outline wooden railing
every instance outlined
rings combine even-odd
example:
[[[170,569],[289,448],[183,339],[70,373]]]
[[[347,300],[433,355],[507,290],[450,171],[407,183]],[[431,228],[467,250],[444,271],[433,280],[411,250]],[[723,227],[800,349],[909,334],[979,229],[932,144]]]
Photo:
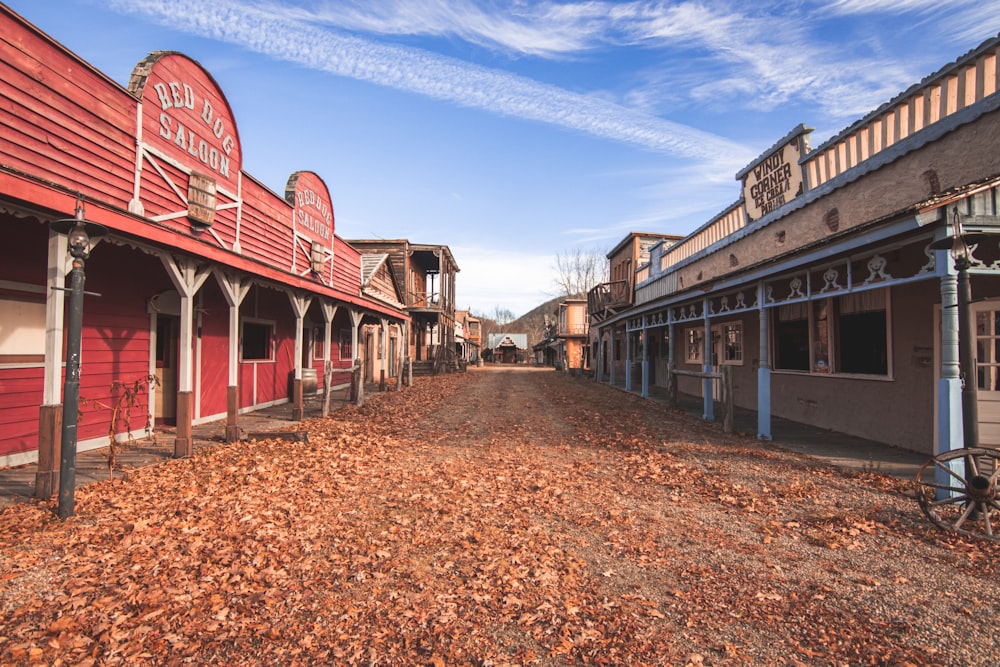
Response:
[[[600,284],[588,291],[588,309],[591,316],[599,317],[608,313],[613,310],[627,307],[632,304],[628,281],[614,281]]]

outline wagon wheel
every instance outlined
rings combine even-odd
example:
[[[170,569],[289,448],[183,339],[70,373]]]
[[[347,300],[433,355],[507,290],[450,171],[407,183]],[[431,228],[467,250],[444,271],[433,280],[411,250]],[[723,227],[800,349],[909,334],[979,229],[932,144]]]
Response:
[[[918,502],[925,515],[941,529],[972,537],[1000,541],[1000,503],[997,492],[997,484],[1000,473],[1000,450],[985,448],[966,448],[946,452],[931,459],[920,468],[916,477]]]

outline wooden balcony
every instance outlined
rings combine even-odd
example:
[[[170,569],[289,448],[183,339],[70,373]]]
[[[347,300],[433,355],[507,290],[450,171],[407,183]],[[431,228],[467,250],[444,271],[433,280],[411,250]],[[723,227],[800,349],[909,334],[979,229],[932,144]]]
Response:
[[[588,308],[590,316],[596,321],[600,322],[613,316],[631,306],[631,290],[628,282],[623,280],[602,283],[591,289],[588,293]]]

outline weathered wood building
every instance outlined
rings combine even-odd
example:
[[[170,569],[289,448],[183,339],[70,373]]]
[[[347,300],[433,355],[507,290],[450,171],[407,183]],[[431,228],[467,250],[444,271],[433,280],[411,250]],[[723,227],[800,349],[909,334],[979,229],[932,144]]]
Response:
[[[931,244],[950,245],[955,222],[967,232],[1000,233],[1000,95],[999,40],[994,38],[874,110],[816,148],[809,146],[810,129],[800,125],[738,174],[743,196],[681,241],[652,247],[648,264],[636,268],[634,304],[594,325],[610,339],[625,326],[627,366],[640,368],[638,377],[625,379],[647,393],[650,386],[666,385],[671,368],[711,373],[723,365],[733,366],[736,404],[757,411],[759,437],[769,438],[772,415],[812,424],[930,454],[963,446],[956,265],[947,251]],[[979,384],[979,435],[984,445],[1000,446],[1000,235],[985,237],[971,246],[971,283],[975,329],[975,376],[963,380]],[[702,396],[706,418],[713,418],[717,380],[679,376],[680,391]]]
[[[458,361],[455,343],[455,331],[456,317],[455,292],[457,275],[460,270],[448,246],[412,243],[408,240],[379,240],[348,240],[350,245],[365,254],[384,255],[396,283],[402,291],[404,304],[411,321],[406,356],[425,372],[437,372],[448,367],[454,367]]]
[[[154,376],[136,412],[151,412],[154,423],[177,423],[177,456],[191,453],[191,424],[227,418],[229,437],[237,437],[239,413],[290,400],[301,415],[303,391],[320,390],[328,364],[335,384],[346,383],[359,352],[358,331],[366,323],[403,333],[409,320],[401,304],[377,290],[372,273],[362,291],[362,255],[336,235],[333,203],[321,176],[305,171],[290,175],[284,193],[275,193],[243,170],[241,142],[235,115],[212,75],[190,58],[175,52],[155,52],[136,66],[127,87],[119,85],[0,4],[0,196],[0,225],[5,237],[0,264],[0,466],[40,460],[39,490],[54,488],[59,443],[65,340],[65,280],[70,267],[66,236],[49,228],[53,219],[72,218],[78,204],[87,220],[102,224],[109,233],[96,242],[85,265],[87,291],[83,316],[80,391],[84,399],[79,427],[80,449],[107,444],[111,406],[118,399],[112,384]]]

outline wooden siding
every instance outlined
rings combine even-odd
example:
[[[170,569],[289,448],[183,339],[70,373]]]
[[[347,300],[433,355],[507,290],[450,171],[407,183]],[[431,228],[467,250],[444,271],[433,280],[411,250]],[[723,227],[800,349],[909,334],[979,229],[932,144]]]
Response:
[[[199,417],[225,414],[227,409],[227,392],[229,373],[229,308],[216,281],[210,278],[199,293],[198,311],[200,315],[200,325],[196,330],[198,336],[197,341],[200,345],[200,360],[198,382],[200,396]]]
[[[1000,87],[1000,69],[997,65],[1000,46],[993,45],[954,67],[949,68],[913,87],[894,100],[816,149],[803,162],[810,189],[817,187],[932,124],[942,120],[996,93]]]
[[[83,327],[81,343],[81,368],[80,389],[82,417],[79,426],[79,441],[106,436],[111,418],[110,409],[119,398],[111,389],[113,382],[131,383],[148,376],[151,355],[150,318],[147,312],[147,302],[150,297],[172,287],[162,267],[151,268],[144,256],[125,247],[102,243],[95,248],[87,267],[87,289],[102,295],[85,297]],[[145,423],[147,397],[141,396],[139,407],[132,410],[133,428],[141,428]]]
[[[7,166],[124,208],[131,198],[135,153],[136,101],[127,91],[114,85],[95,70],[43,36],[23,29],[4,7],[0,6],[0,120],[0,161]]]
[[[244,178],[243,187],[243,206],[240,239],[242,254],[247,257],[260,260],[286,271],[291,271],[293,246],[292,221],[292,209],[289,204],[253,180]]]
[[[0,368],[0,456],[15,454],[37,449],[39,407],[42,403],[42,390],[43,370],[40,366],[33,368]]]
[[[335,262],[332,287],[341,292],[355,296],[360,295],[361,285],[361,259],[360,252],[339,237],[334,237],[335,245],[334,250]]]

